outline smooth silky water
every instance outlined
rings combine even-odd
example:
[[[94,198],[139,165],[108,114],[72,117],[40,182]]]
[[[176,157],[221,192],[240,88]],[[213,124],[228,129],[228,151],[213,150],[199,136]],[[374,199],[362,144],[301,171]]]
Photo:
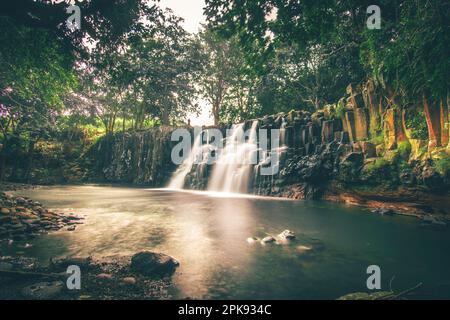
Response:
[[[342,295],[357,291],[366,291],[366,267],[373,264],[381,266],[382,289],[388,290],[390,281],[394,291],[401,291],[421,282],[425,284],[414,298],[450,298],[450,232],[446,230],[434,230],[420,227],[417,219],[398,216],[391,217],[374,215],[365,209],[323,202],[308,202],[196,192],[181,192],[166,190],[103,186],[59,186],[19,192],[59,212],[73,212],[87,216],[85,222],[72,232],[61,230],[32,240],[33,248],[21,249],[19,244],[2,247],[2,254],[18,253],[39,258],[43,263],[53,256],[102,256],[131,254],[144,250],[159,251],[175,257],[182,263],[174,276],[170,294],[173,298],[266,299],[335,299]],[[298,239],[289,245],[274,245],[248,244],[247,237],[275,235],[286,229],[294,230]],[[322,249],[313,254],[305,254],[298,251],[298,245],[318,245]]]

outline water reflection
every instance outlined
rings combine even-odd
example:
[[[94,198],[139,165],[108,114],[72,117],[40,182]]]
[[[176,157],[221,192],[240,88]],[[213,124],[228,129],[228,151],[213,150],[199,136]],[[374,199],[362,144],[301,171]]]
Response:
[[[368,214],[361,209],[317,202],[283,201],[276,199],[252,197],[207,193],[97,186],[62,186],[28,191],[28,196],[58,210],[86,215],[85,223],[72,232],[63,230],[35,239],[32,249],[2,248],[3,254],[13,250],[46,260],[53,256],[106,256],[120,254],[131,254],[143,250],[159,251],[174,256],[182,263],[174,278],[173,297],[216,298],[292,299],[311,298],[332,299],[349,292],[365,290],[366,267],[371,264],[381,265],[386,284],[392,275],[396,275],[396,289],[407,288],[421,281],[426,283],[434,295],[450,298],[449,289],[438,284],[450,283],[449,266],[450,258],[446,253],[450,250],[450,233],[420,229],[416,220],[398,217],[381,217]],[[299,237],[293,245],[275,246],[248,245],[246,239],[252,236],[263,237],[269,234],[276,235],[285,229],[292,229]],[[297,248],[302,245],[323,248],[313,255],[306,255]]]

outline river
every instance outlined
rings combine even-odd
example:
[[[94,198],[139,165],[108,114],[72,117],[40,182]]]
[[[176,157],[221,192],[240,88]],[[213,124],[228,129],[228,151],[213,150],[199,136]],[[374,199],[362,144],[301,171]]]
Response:
[[[111,186],[86,185],[82,186],[58,186],[18,192],[58,212],[72,212],[86,216],[85,223],[73,231],[60,230],[34,239],[31,248],[24,249],[18,244],[2,249],[7,253],[36,257],[44,262],[54,256],[104,256],[133,253],[144,250],[159,251],[175,257],[181,264],[174,276],[170,293],[173,298],[228,299],[334,299],[351,292],[366,291],[367,266],[380,265],[382,289],[400,291],[423,281],[423,288],[412,298],[450,298],[450,233],[448,229],[438,230],[420,227],[418,219],[401,216],[381,216],[373,214],[367,209],[317,201],[298,201],[218,193],[180,191]],[[293,231],[297,236],[296,240],[288,244],[272,244],[248,243],[247,238],[255,236],[261,238],[270,235],[276,235],[286,229]],[[305,252],[304,246],[312,249]]]

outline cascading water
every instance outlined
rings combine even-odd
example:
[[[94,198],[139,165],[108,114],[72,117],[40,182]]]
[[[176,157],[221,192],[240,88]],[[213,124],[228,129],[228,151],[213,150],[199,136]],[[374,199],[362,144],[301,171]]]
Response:
[[[258,120],[253,121],[250,129],[246,131],[244,123],[233,125],[227,132],[227,136],[220,145],[214,146],[211,140],[209,129],[204,130],[195,138],[191,153],[187,156],[173,176],[168,187],[172,189],[183,189],[184,187],[202,189],[207,187],[207,191],[235,193],[247,193],[252,189],[259,192],[261,184],[268,181],[272,186],[274,177],[279,170],[281,156],[286,152],[285,137],[286,122],[283,118],[279,132],[272,132],[269,145],[267,139],[267,129],[261,138],[265,137],[265,144],[258,140]]]
[[[194,164],[203,161],[202,156],[203,158],[202,145],[202,134],[198,134],[194,141],[194,143],[191,152],[182,163],[173,175],[171,180],[167,188],[174,189],[182,189],[185,185],[186,176],[190,173]]]
[[[253,165],[256,161],[258,148],[257,143],[257,128],[258,122],[254,121],[248,133],[248,140],[245,142],[246,134],[244,131],[244,124],[233,125],[231,135],[226,140],[226,145],[221,151],[213,169],[210,181],[207,189],[211,191],[232,192],[243,193],[248,192],[249,184]]]

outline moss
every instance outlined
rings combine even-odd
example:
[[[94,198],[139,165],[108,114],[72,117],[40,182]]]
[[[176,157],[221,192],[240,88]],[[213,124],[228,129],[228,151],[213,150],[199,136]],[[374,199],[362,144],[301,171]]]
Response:
[[[371,174],[372,174],[381,170],[386,167],[390,166],[391,164],[390,162],[385,159],[381,158],[377,158],[374,162],[371,163],[366,165],[365,169]]]
[[[407,141],[403,141],[398,143],[398,147],[397,147],[400,158],[404,159],[408,159],[411,152],[411,144]]]
[[[341,100],[340,100],[337,105],[335,109],[335,113],[337,118],[342,119],[344,118],[345,114],[345,103]]]
[[[433,165],[435,169],[439,174],[443,176],[447,175],[448,172],[450,172],[450,158],[447,156],[433,160]]]
[[[381,132],[377,134],[372,134],[372,138],[370,139],[370,143],[371,142],[375,145],[383,144],[384,142],[384,134],[385,133]]]

